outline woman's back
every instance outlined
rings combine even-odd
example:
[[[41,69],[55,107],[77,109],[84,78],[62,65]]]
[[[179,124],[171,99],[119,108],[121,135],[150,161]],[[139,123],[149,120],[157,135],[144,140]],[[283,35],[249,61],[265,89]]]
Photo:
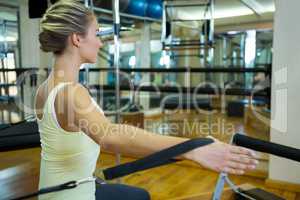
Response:
[[[47,87],[47,81],[44,85],[43,83],[37,92],[36,105],[36,109],[42,111],[37,114],[37,118],[41,140],[42,151],[41,154],[41,158],[40,179],[39,188],[42,188],[55,185],[73,180],[77,180],[89,177],[93,175],[100,150],[99,145],[94,142],[91,138],[81,131],[67,131],[61,127],[61,123],[57,119],[57,108],[63,106],[63,101],[59,101],[59,96],[63,96],[62,89],[70,83],[60,83],[52,87]],[[88,183],[71,190],[67,190],[46,195],[41,196],[40,199],[95,199],[95,183]],[[47,88],[50,88],[49,93],[47,92]]]

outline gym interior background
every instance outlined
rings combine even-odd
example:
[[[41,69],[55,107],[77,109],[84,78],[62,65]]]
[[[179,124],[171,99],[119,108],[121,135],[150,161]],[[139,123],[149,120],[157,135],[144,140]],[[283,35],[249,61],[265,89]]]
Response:
[[[115,54],[115,44],[113,36],[113,14],[111,1],[91,0],[83,2],[94,10],[101,28],[101,37],[105,45],[99,51],[97,64],[83,64],[80,74],[79,81],[87,87],[92,95],[111,120],[136,125],[159,134],[193,138],[211,135],[225,142],[229,142],[233,134],[238,132],[253,137],[282,144],[296,148],[300,148],[299,115],[300,111],[299,78],[300,68],[299,41],[300,29],[298,25],[300,2],[296,0],[164,0],[120,0],[120,55]],[[51,69],[53,58],[51,54],[41,52],[38,39],[40,18],[52,1],[0,0],[0,151],[0,199],[5,199],[31,192],[37,189],[40,157],[39,136],[34,123],[33,101],[36,89],[46,78]],[[218,176],[216,173],[197,167],[192,163],[186,161],[137,173],[123,178],[123,183],[143,187],[150,192],[152,199],[209,199]],[[232,180],[239,185],[247,183],[273,193],[285,199],[300,199],[300,165],[296,162],[261,153],[259,167],[243,176],[232,176]],[[115,165],[115,155],[102,152],[97,168]],[[119,78],[116,77],[116,62],[120,69]],[[122,156],[122,162],[133,160],[133,158]]]

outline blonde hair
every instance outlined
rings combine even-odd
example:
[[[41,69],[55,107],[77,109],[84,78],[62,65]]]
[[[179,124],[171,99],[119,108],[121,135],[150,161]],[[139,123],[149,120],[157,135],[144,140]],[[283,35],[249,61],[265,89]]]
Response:
[[[39,34],[40,48],[45,52],[52,52],[55,54],[61,54],[64,50],[66,48],[68,36],[74,33],[85,35],[88,27],[90,23],[94,17],[92,11],[87,8],[78,0],[60,0],[48,8],[42,19],[40,24],[41,28],[41,33]]]

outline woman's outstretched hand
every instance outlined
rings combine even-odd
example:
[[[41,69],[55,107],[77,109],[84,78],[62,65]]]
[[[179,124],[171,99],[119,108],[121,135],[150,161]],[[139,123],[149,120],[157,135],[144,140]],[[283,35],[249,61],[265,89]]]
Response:
[[[255,169],[258,163],[257,157],[255,152],[246,148],[230,145],[219,141],[214,138],[215,142],[209,145],[195,149],[185,155],[189,159],[194,161],[198,163],[204,167],[218,172],[225,172],[227,173],[241,175],[247,170],[251,170]]]

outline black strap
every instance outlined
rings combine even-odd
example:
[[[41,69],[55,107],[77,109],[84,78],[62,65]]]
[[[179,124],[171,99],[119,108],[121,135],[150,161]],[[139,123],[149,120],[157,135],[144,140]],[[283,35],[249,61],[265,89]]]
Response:
[[[13,200],[21,200],[30,198],[36,196],[44,194],[49,193],[55,192],[63,190],[75,188],[77,186],[76,181],[71,181],[66,183],[65,183],[55,186],[44,188],[39,190],[39,191],[29,194],[26,195],[21,197],[10,199]]]
[[[241,134],[235,134],[233,139],[233,143],[239,146],[242,146],[251,149],[261,152],[269,153],[270,154],[300,162],[300,149],[295,148],[283,145],[265,141],[254,138],[249,137]]]
[[[173,158],[175,157],[188,152],[196,148],[210,144],[214,142],[212,139],[206,138],[196,138],[184,142],[179,144],[142,158],[135,161],[123,164],[103,170],[104,178],[107,180],[109,180],[117,178],[131,174],[140,171],[172,163],[177,161],[179,161]]]
[[[177,161],[179,161],[173,158],[175,157],[188,152],[196,148],[210,144],[214,142],[212,139],[204,138],[199,138],[195,139],[192,139],[161,151],[135,161],[119,165],[119,166],[109,168],[104,170],[103,173],[106,180],[109,180],[131,174],[140,171],[172,163]],[[60,191],[62,190],[75,188],[77,186],[76,181],[71,181],[57,186],[49,187],[41,189],[37,192],[24,196],[16,198],[10,200],[21,200],[48,193]]]

